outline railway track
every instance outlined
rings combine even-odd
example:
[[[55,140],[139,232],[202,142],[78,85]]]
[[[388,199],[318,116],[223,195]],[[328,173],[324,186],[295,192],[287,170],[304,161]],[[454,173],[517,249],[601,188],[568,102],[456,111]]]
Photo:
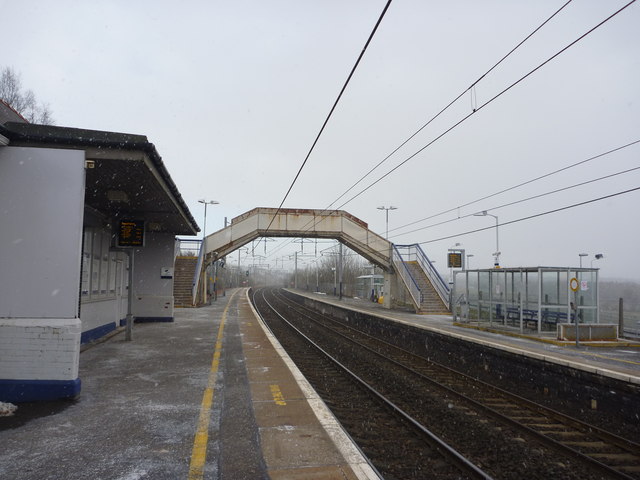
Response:
[[[273,304],[279,301],[263,289],[253,294],[254,305],[264,320],[308,379],[362,450],[386,479],[420,479],[427,478],[450,479],[488,479],[492,478],[453,449],[370,386],[362,379],[288,321],[281,312],[282,306]]]
[[[636,444],[587,424],[429,361],[382,340],[374,338],[341,322],[324,316],[285,297],[275,290],[261,290],[257,296],[261,295],[267,311],[281,311],[278,315],[290,317],[298,332],[323,344],[322,351],[360,379],[362,389],[374,389],[381,402],[388,402],[404,412],[406,422],[429,426],[432,434],[449,444],[471,463],[496,478],[548,477],[561,478],[640,478],[640,447]],[[356,424],[355,436],[360,435]],[[398,478],[424,478],[407,476]],[[274,315],[265,313],[265,318]]]

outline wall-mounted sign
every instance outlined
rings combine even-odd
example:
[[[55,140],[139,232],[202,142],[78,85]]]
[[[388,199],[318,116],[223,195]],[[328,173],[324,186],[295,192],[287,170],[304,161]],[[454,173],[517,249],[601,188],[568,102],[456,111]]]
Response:
[[[579,282],[577,278],[574,277],[570,279],[569,284],[570,289],[574,292],[577,292],[579,288]]]
[[[460,253],[448,253],[447,257],[448,259],[448,268],[462,268],[462,254]]]
[[[136,220],[121,220],[119,224],[118,235],[118,247],[144,247],[144,221]]]
[[[174,270],[173,267],[161,267],[161,278],[166,279],[174,278],[173,277]]]

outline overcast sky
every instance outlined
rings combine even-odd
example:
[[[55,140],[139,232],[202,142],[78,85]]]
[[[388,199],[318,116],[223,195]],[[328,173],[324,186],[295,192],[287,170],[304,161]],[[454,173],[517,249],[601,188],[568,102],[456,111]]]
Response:
[[[218,200],[220,205],[208,208],[207,231],[219,230],[225,221],[258,206],[277,207],[306,155],[386,2],[381,0],[163,1],[1,1],[4,46],[0,63],[21,73],[23,85],[49,104],[57,125],[146,135],[156,147],[201,228],[204,210],[198,199]],[[640,7],[636,3],[488,105],[483,104],[623,6],[625,1],[575,0],[526,43],[468,93],[332,208],[336,208],[476,109],[476,113],[370,189],[342,207],[385,235],[385,215],[375,207],[395,205],[389,217],[390,239],[396,243],[422,243],[428,255],[443,267],[447,249],[459,242],[472,255],[471,268],[492,266],[496,229],[460,236],[462,233],[496,224],[492,217],[461,218],[433,228],[416,229],[486,210],[498,217],[501,224],[640,186],[640,170],[507,207],[501,205],[640,166],[640,143],[544,179],[405,228],[397,228],[445,211],[640,139]],[[562,1],[456,1],[395,0],[390,7],[333,116],[284,206],[291,208],[325,208],[457,96],[566,2]],[[605,258],[594,263],[606,278],[640,278],[640,190],[499,228],[502,266],[576,266],[581,252],[590,254],[583,265],[589,266],[596,252]],[[267,246],[271,261],[291,248],[273,253],[274,241]]]

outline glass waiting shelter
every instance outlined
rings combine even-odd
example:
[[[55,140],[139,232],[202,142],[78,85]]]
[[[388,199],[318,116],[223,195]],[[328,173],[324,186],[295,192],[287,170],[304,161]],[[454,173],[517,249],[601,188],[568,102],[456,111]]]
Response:
[[[574,323],[577,314],[578,323],[594,324],[599,322],[598,295],[598,269],[586,268],[530,267],[532,268],[506,268],[459,271],[455,274],[451,300],[454,320],[462,322],[516,330],[543,333],[557,331],[557,324]]]

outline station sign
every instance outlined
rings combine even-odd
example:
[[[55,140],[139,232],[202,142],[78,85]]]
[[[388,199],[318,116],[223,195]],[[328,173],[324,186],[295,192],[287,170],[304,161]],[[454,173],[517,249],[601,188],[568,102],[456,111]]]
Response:
[[[138,220],[121,220],[119,224],[117,244],[118,247],[144,247],[144,236],[145,226],[144,221]]]

